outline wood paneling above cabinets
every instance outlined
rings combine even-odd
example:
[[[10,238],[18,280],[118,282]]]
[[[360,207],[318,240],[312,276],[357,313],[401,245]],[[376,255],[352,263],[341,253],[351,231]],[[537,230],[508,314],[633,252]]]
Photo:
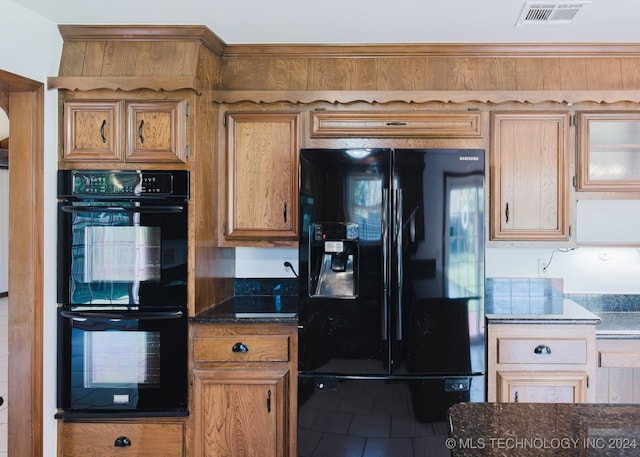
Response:
[[[369,55],[347,56],[282,55],[274,56],[264,55],[236,55],[223,57],[221,90],[325,91],[329,90],[370,91],[422,91],[426,90],[457,91],[573,91],[640,90],[640,56],[618,56],[608,57],[596,56],[558,57],[524,56],[520,57],[492,55],[488,56],[442,55],[388,56]]]

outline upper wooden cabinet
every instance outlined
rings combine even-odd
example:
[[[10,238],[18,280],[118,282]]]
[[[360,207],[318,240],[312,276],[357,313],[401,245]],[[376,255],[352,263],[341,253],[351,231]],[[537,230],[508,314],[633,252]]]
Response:
[[[640,191],[640,113],[634,112],[614,112],[598,111],[596,112],[577,112],[577,122],[579,151],[577,163],[577,191]]]
[[[479,112],[413,111],[403,111],[399,112],[389,111],[315,111],[311,113],[311,138],[373,137],[451,138],[478,138],[482,136]]]
[[[186,100],[65,100],[63,110],[63,162],[110,162],[114,161],[135,162],[170,162],[185,163],[189,155],[189,147],[187,139],[187,121],[189,110]]]
[[[568,136],[569,114],[562,112],[494,112],[491,116],[491,149],[490,158],[491,180],[491,206],[490,239],[495,240],[517,240],[560,241],[569,239],[568,205],[569,201],[568,173],[569,169]]]
[[[297,245],[298,219],[298,159],[300,114],[296,112],[262,112],[258,113],[226,113],[227,145],[227,180],[226,187],[227,209],[226,219],[223,223],[224,238],[228,245],[259,245],[264,244]]]

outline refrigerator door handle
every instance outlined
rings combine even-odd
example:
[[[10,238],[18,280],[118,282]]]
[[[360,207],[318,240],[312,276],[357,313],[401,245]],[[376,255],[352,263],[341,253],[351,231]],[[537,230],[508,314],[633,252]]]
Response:
[[[403,331],[402,327],[403,317],[402,315],[403,311],[402,301],[403,293],[403,198],[402,189],[396,189],[395,202],[395,235],[396,257],[396,278],[397,282],[396,287],[396,336],[396,340],[400,341],[403,340]]]
[[[383,285],[382,296],[381,319],[381,332],[382,340],[385,341],[388,339],[388,304],[389,282],[390,265],[389,264],[390,259],[389,252],[389,189],[382,189],[382,208],[381,221],[382,243],[382,253]]]

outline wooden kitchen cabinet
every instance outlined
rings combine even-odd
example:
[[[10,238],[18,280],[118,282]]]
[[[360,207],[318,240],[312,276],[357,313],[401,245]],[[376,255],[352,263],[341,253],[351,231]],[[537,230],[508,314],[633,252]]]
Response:
[[[488,363],[487,380],[488,402],[595,402],[595,390],[592,385],[595,379],[595,324],[488,324]]]
[[[577,112],[577,127],[579,152],[577,156],[577,191],[640,191],[640,183],[640,113],[629,111],[604,111],[588,112]]]
[[[226,456],[231,457],[292,457],[296,456],[297,352],[297,326],[290,324],[251,324],[197,324],[192,327],[193,383],[193,423],[194,455],[202,457]]]
[[[58,455],[62,457],[110,457],[114,456],[125,457],[156,457],[160,456],[173,457],[183,457],[185,453],[184,430],[185,426],[184,422],[165,422],[114,420],[90,422],[61,421],[62,432],[60,436],[62,441]]]
[[[561,112],[527,112],[492,112],[491,117],[491,145],[490,158],[491,182],[490,197],[491,201],[490,238],[496,240],[562,241],[569,239],[569,185],[568,181],[569,169],[568,133],[569,113]]]
[[[482,132],[479,112],[407,111],[311,111],[311,138],[338,138],[361,137],[369,138],[382,137],[387,138],[398,137],[421,138],[482,138]]]
[[[600,403],[625,403],[636,404],[640,403],[640,339],[630,338],[608,338],[606,339],[597,339],[596,344],[598,357],[596,401]]]
[[[80,162],[121,162],[144,163],[186,163],[189,154],[187,118],[189,113],[186,99],[170,100],[79,100],[70,99],[63,102],[63,162],[73,163]]]
[[[224,240],[222,244],[236,246],[266,245],[284,245],[297,246],[298,232],[298,159],[300,114],[296,112],[262,112],[258,113],[226,113],[227,147],[226,193],[226,218],[222,221]]]

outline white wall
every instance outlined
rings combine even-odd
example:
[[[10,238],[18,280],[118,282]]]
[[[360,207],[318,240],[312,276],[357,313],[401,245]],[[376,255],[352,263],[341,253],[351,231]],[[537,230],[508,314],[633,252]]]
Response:
[[[44,233],[44,333],[43,337],[44,365],[43,431],[44,435],[44,457],[52,457],[56,456],[56,422],[53,418],[55,410],[56,315],[55,311],[56,303],[55,280],[56,270],[56,243],[55,239],[56,201],[57,137],[57,90],[46,90],[44,104],[44,220],[49,222]],[[47,77],[57,75],[62,46],[62,39],[55,24],[36,15],[8,0],[0,0],[0,69],[44,83]]]
[[[640,294],[640,248],[601,246],[603,247],[578,247],[571,251],[561,250],[557,251],[553,248],[499,248],[491,247],[486,250],[486,277],[491,278],[531,278],[544,277],[563,278],[564,293],[581,294]],[[297,249],[247,248],[239,248],[236,252],[236,278],[254,278],[293,277],[292,273],[284,271],[283,264],[285,259],[290,261],[298,272]],[[539,263],[548,263],[551,258],[551,263],[545,273],[540,273]]]

